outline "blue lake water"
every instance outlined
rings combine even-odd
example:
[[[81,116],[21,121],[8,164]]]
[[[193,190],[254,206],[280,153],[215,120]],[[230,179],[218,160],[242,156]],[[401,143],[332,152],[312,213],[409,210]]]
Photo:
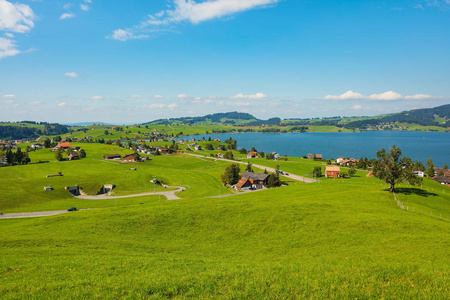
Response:
[[[426,163],[427,159],[431,157],[435,166],[442,167],[445,163],[450,164],[450,133],[437,132],[395,131],[364,131],[366,132],[338,133],[286,133],[282,134],[270,133],[239,133],[215,134],[183,137],[187,139],[193,138],[198,139],[211,137],[213,139],[218,138],[222,141],[230,137],[237,140],[237,144],[239,149],[243,147],[249,150],[254,147],[259,151],[264,151],[265,153],[276,152],[283,156],[286,155],[300,157],[309,153],[322,154],[325,159],[336,158],[340,156],[358,158],[363,157],[376,158],[376,152],[383,148],[387,149],[395,145],[401,148],[404,155],[409,157],[413,160],[417,160]]]

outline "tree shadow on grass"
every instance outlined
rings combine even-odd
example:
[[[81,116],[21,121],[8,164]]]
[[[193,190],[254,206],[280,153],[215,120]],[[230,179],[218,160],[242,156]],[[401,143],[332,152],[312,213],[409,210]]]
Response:
[[[435,196],[439,196],[435,193],[431,193],[425,190],[417,188],[395,188],[395,192],[398,194],[410,195],[413,194],[423,197]]]

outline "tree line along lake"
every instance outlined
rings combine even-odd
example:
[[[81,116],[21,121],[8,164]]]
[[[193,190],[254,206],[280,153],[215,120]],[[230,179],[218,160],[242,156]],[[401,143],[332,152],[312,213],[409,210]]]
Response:
[[[183,137],[183,139],[201,139],[202,137],[214,139],[219,139],[223,141],[229,138],[236,139],[237,143],[239,149],[244,148],[250,150],[253,146],[259,151],[267,153],[276,152],[283,156],[286,155],[296,157],[301,157],[309,153],[322,154],[325,159],[330,159],[340,157],[352,157],[356,159],[361,157],[376,158],[376,152],[382,148],[389,149],[394,144],[401,148],[403,155],[410,157],[413,160],[417,160],[425,163],[431,157],[435,166],[442,167],[445,163],[450,164],[450,133],[440,132],[396,131],[365,131],[363,132],[317,133],[264,133],[256,132],[200,135]]]

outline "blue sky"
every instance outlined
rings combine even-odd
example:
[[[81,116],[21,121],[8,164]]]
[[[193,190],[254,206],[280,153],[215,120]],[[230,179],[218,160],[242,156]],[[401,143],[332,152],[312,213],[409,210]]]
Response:
[[[45,0],[0,0],[0,120],[7,121],[29,120],[59,122],[101,121],[115,123],[139,123],[161,118],[201,115],[218,112],[237,111],[248,112],[260,118],[278,117],[287,118],[370,115],[441,105],[450,103],[450,0],[358,1],[248,0],[154,0],[150,1],[88,0],[57,1]]]

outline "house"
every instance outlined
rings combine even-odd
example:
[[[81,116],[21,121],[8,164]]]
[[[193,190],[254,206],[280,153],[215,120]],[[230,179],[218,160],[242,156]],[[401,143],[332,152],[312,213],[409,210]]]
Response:
[[[196,145],[195,148],[195,150],[203,150],[203,149],[200,145]]]
[[[220,158],[224,158],[223,152],[222,154],[221,152],[217,154],[217,157]]]
[[[424,177],[424,172],[419,170],[415,171],[413,171],[416,177]]]
[[[107,160],[120,159],[121,159],[121,155],[119,154],[113,154],[111,155],[105,155],[104,154],[103,159]]]
[[[240,182],[239,186],[235,187],[236,190],[242,189],[241,185],[245,187],[249,184],[244,180],[248,180],[251,184],[251,188],[256,189],[260,189],[266,186],[267,185],[267,181],[269,177],[269,174],[259,173],[255,173],[246,171],[242,173]]]
[[[252,188],[252,184],[250,180],[251,179],[245,178],[241,178],[239,182],[234,186],[236,190],[247,190]]]
[[[328,178],[336,178],[340,177],[340,167],[336,166],[326,166],[325,169],[325,177]]]
[[[76,160],[80,159],[79,154],[76,152],[72,152],[68,155],[67,159],[70,160]]]
[[[343,165],[351,167],[352,166],[356,164],[358,160],[352,159],[354,158],[348,158],[350,159],[345,159],[339,163],[341,164],[339,165]]]
[[[46,186],[44,187],[44,191],[49,191],[53,190],[52,186],[50,185],[51,186]]]
[[[437,176],[433,178],[433,180],[444,185],[445,185],[449,186],[450,184],[450,177],[442,176]]]
[[[444,173],[444,176],[449,177],[450,177],[450,171],[447,169],[434,167],[436,168],[434,168],[435,176],[438,176],[440,172]]]
[[[309,154],[307,155],[308,159],[314,160],[313,159],[315,158],[315,154]]]
[[[273,155],[273,159],[276,160],[277,160],[281,157],[280,156],[278,153],[274,152],[270,153]]]
[[[132,153],[134,154],[129,154],[124,156],[122,159],[124,162],[139,162],[140,160],[140,155],[136,153]]]
[[[339,157],[336,159],[336,163],[341,164],[341,162],[342,162],[346,159],[343,157]]]
[[[251,151],[246,154],[246,158],[258,158],[258,153],[254,151]]]
[[[315,154],[315,159],[317,159],[321,160],[322,158],[322,154]]]
[[[60,143],[51,150],[54,151],[58,151],[58,149],[61,150],[65,150],[69,148],[70,147],[71,147],[70,143],[66,142],[62,142]]]

